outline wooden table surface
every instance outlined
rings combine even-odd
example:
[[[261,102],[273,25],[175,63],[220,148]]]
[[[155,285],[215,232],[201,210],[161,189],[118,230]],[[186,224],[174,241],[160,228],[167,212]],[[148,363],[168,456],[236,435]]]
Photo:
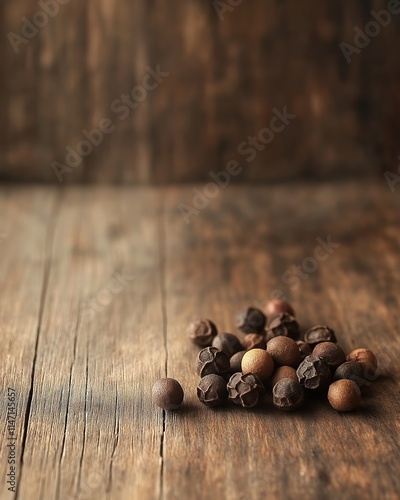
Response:
[[[396,499],[400,498],[399,371],[400,197],[382,182],[368,183],[357,182],[260,187],[227,187],[186,224],[178,209],[179,203],[192,203],[193,187],[141,188],[81,187],[63,191],[45,187],[1,188],[0,207],[1,361],[1,499],[180,499],[351,498]],[[234,406],[211,411],[197,401],[194,365],[198,349],[187,340],[185,330],[191,319],[204,316],[214,319],[221,331],[233,331],[235,312],[248,305],[261,306],[277,288],[292,301],[303,329],[320,322],[331,325],[346,351],[363,346],[373,349],[379,357],[382,375],[365,390],[361,410],[344,415],[333,410],[324,399],[309,399],[303,410],[287,415],[269,405],[250,411]],[[180,411],[163,413],[151,401],[151,384],[167,374],[180,380],[186,392],[184,404]],[[15,390],[16,410],[16,494],[7,491],[8,455],[7,405],[9,389]],[[311,259],[321,240],[335,242],[326,259],[317,262]],[[281,277],[294,265],[308,269],[295,283]]]

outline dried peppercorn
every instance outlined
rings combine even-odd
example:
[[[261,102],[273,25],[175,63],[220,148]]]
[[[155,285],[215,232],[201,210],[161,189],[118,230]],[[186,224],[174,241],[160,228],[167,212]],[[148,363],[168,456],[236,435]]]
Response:
[[[303,405],[304,401],[304,391],[303,387],[297,380],[293,380],[289,378],[283,378],[274,385],[273,390],[273,403],[275,407],[283,411],[291,411],[299,408]]]
[[[299,348],[301,356],[301,361],[307,356],[311,354],[312,351],[310,345],[305,342],[301,340],[297,340],[296,342]]]
[[[297,375],[296,373],[296,369],[290,366],[278,366],[274,371],[271,378],[271,387],[275,386],[277,382],[284,378],[289,378],[293,380],[298,381]]]
[[[330,342],[322,342],[317,344],[314,348],[312,352],[313,355],[319,357],[325,361],[332,370],[336,370],[336,368],[345,362],[346,358],[345,354],[342,348],[337,344]]]
[[[358,363],[354,361],[346,361],[337,368],[335,372],[333,378],[333,382],[342,379],[348,379],[354,381],[360,388],[366,385],[368,383],[364,377],[364,370],[362,366]]]
[[[245,310],[240,312],[236,317],[236,325],[238,329],[245,333],[263,333],[266,321],[266,317],[262,311],[253,307],[249,307]]]
[[[356,383],[351,380],[346,379],[342,379],[337,381],[330,385],[328,392],[328,399],[332,407],[338,411],[344,412],[348,411],[352,411],[356,409],[359,405],[361,400],[361,394],[360,389]]]
[[[265,349],[266,347],[266,340],[264,336],[260,334],[256,333],[250,333],[246,335],[245,335],[241,342],[243,347],[247,350],[258,348]]]
[[[236,404],[240,405],[246,408],[250,408],[256,406],[260,401],[264,391],[264,387],[259,378],[255,375],[251,373],[244,374],[242,373],[235,373],[230,378],[227,386],[228,390],[229,398],[231,400]]]
[[[265,312],[268,318],[284,313],[286,313],[294,317],[295,316],[295,312],[293,308],[288,302],[277,299],[273,299],[266,304],[265,308]]]
[[[364,371],[364,377],[369,380],[374,379],[377,371],[378,366],[378,362],[376,357],[374,353],[370,350],[365,348],[359,348],[352,351],[347,357],[347,361],[355,361],[363,367]]]
[[[274,362],[274,366],[285,366],[283,365],[291,366],[297,368],[300,362],[301,358],[300,351],[296,342],[292,339],[288,337],[278,336],[268,341],[267,346],[267,351],[271,356]]]
[[[230,363],[230,373],[234,373],[242,371],[241,370],[241,365],[242,359],[244,355],[247,351],[243,350],[236,353],[231,357],[229,361]]]
[[[264,381],[268,379],[271,375],[273,371],[274,367],[274,363],[272,358],[270,354],[266,351],[262,349],[253,349],[246,352],[242,359],[241,367],[244,374],[251,373],[257,375],[260,379]]]
[[[202,377],[211,374],[223,374],[229,372],[230,366],[229,360],[225,353],[219,350],[215,347],[206,347],[200,351],[197,357],[196,368],[197,373]]]
[[[327,388],[331,380],[331,371],[328,365],[321,359],[315,356],[312,355],[308,356],[302,361],[297,370],[298,381],[307,389],[317,391],[322,391]]]
[[[212,407],[216,406],[221,405],[227,401],[228,397],[227,382],[219,375],[213,374],[209,374],[202,378],[199,383],[197,389],[197,395],[200,401],[207,406]]]
[[[238,338],[234,335],[230,333],[221,333],[214,337],[212,342],[212,346],[225,353],[229,359],[233,354],[244,349]]]
[[[304,336],[304,340],[313,348],[319,343],[324,342],[331,342],[336,343],[337,341],[334,331],[326,325],[316,325],[307,331]]]
[[[182,388],[179,382],[172,378],[162,378],[164,379],[157,380],[153,386],[152,391],[152,395],[154,403],[161,408],[165,410],[173,410],[179,408],[183,401],[184,397],[184,393]]]
[[[282,336],[289,337],[295,340],[299,337],[299,325],[294,317],[286,313],[282,313],[278,315],[271,318],[266,329],[267,340],[278,336]]]
[[[201,347],[211,346],[213,338],[217,335],[217,328],[215,324],[211,320],[205,319],[200,319],[191,323],[188,328],[187,332],[188,336],[193,343]]]

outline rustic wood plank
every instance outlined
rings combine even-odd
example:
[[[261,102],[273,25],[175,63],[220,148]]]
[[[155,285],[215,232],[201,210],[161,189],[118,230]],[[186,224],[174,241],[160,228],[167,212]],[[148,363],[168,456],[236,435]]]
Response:
[[[155,412],[147,397],[153,381],[164,374],[164,353],[162,341],[163,321],[159,271],[160,263],[158,214],[159,198],[155,191],[119,191],[107,189],[91,191],[77,189],[66,193],[61,205],[54,236],[51,265],[35,364],[33,395],[18,498],[117,498],[150,498],[157,494],[159,486],[162,414]]]
[[[399,16],[393,16],[390,24],[348,63],[339,47],[340,42],[354,43],[355,27],[362,29],[371,20],[370,9],[381,10],[388,1],[334,3],[309,0],[306,8],[295,1],[257,0],[243,2],[225,12],[221,22],[213,1],[187,0],[183,8],[181,2],[109,0],[66,3],[16,54],[6,36],[11,32],[20,36],[25,17],[31,22],[40,6],[27,0],[6,3],[0,10],[0,31],[5,43],[1,53],[1,91],[4,110],[0,123],[1,152],[0,175],[5,180],[59,182],[51,166],[54,160],[65,164],[67,145],[75,150],[84,137],[82,130],[98,129],[102,119],[111,118],[114,128],[72,172],[64,176],[66,183],[94,182],[103,183],[157,183],[207,180],[210,169],[222,169],[230,159],[240,160],[245,168],[239,180],[250,181],[284,179],[306,176],[323,178],[371,173],[381,160],[387,168],[397,171],[398,55],[391,49],[398,41]],[[275,108],[284,108],[298,117],[250,162],[237,150],[241,143],[268,126]],[[171,74],[133,110],[113,112],[112,104],[143,82],[147,65],[158,66]]]
[[[191,202],[191,190],[177,189],[170,192],[167,201],[167,243],[166,262],[168,375],[182,380],[187,391],[186,410],[167,415],[164,443],[163,490],[166,498],[174,498],[178,487],[180,497],[203,498],[304,498],[396,498],[400,489],[398,457],[400,445],[398,435],[399,369],[394,366],[399,354],[397,310],[399,306],[398,293],[398,230],[400,202],[386,191],[366,184],[355,183],[351,185],[307,186],[279,186],[268,189],[229,188],[212,201],[189,225],[185,224],[177,208],[178,202]],[[234,315],[240,307],[265,302],[273,289],[280,289],[292,301],[304,326],[325,322],[336,329],[340,341],[347,350],[365,345],[379,354],[384,374],[391,374],[382,378],[366,391],[362,408],[354,414],[341,414],[332,410],[326,401],[309,401],[303,411],[289,415],[278,413],[270,404],[264,409],[247,412],[236,408],[213,411],[201,406],[195,395],[197,377],[194,372],[194,361],[197,350],[183,339],[186,325],[193,317],[204,316],[214,319],[222,331],[232,331]],[[283,273],[313,254],[318,238],[326,239],[329,234],[340,246],[292,291],[282,280]]]
[[[7,355],[0,374],[3,395],[11,382],[17,388],[18,420],[19,485],[17,498],[47,499],[214,498],[397,498],[400,487],[399,472],[399,348],[398,287],[400,199],[378,185],[357,183],[278,185],[271,187],[228,187],[186,225],[177,204],[192,201],[193,193],[189,186],[154,189],[72,188],[63,193],[36,188],[1,193],[2,231],[11,235],[0,244],[2,292],[1,327]],[[339,340],[347,350],[360,346],[371,347],[380,357],[383,376],[365,391],[361,409],[353,414],[338,414],[325,401],[309,400],[304,409],[291,415],[281,414],[267,401],[265,407],[250,411],[231,406],[217,410],[206,409],[197,400],[194,361],[198,350],[185,338],[186,325],[196,316],[214,317],[221,330],[232,331],[234,314],[246,304],[262,305],[277,288],[293,302],[303,327],[325,320],[336,329]],[[182,409],[164,414],[151,403],[151,385],[165,373],[181,381],[187,394]],[[329,235],[339,246],[294,288],[281,277],[292,265],[301,265]],[[125,284],[114,282],[114,271],[126,276]],[[5,453],[0,462],[4,479],[6,470]],[[2,480],[0,498],[9,498]],[[4,451],[5,434],[3,430],[0,445]]]
[[[4,187],[0,188],[0,274],[1,292],[0,327],[2,346],[2,360],[0,372],[0,389],[2,400],[0,407],[0,415],[2,424],[0,439],[1,443],[0,466],[1,479],[0,484],[0,498],[11,498],[15,495],[7,489],[14,486],[7,483],[6,474],[10,474],[10,466],[16,467],[18,481],[21,469],[21,463],[31,406],[32,390],[32,375],[37,353],[37,338],[41,323],[43,304],[43,296],[47,281],[49,261],[48,248],[54,216],[53,212],[56,200],[54,191],[41,188],[31,189],[27,188],[16,191]],[[7,410],[8,398],[8,388],[15,390],[16,408],[16,421],[15,434],[8,430]],[[13,437],[17,440],[15,462],[8,464],[9,450],[5,445],[13,443]],[[10,419],[14,420],[14,414],[10,411]]]

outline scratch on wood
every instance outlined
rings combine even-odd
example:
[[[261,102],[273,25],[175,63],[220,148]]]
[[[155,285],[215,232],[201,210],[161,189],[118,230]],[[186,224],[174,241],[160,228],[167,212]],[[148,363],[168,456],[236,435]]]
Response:
[[[88,391],[88,350],[89,348],[87,344],[86,361],[86,371],[85,392],[84,415],[84,423],[83,436],[82,449],[79,466],[78,479],[78,486],[77,497],[79,498],[81,490],[82,469],[84,456],[86,439],[87,423],[87,413]]]
[[[113,471],[113,463],[119,441],[119,429],[120,431],[119,425],[118,412],[119,408],[118,399],[118,384],[116,384],[115,391],[115,409],[114,432],[114,444],[110,459],[109,479],[107,489],[106,491],[109,493],[112,487]]]
[[[60,488],[61,468],[62,462],[64,458],[65,452],[65,447],[67,427],[69,412],[69,408],[71,392],[72,376],[73,368],[75,363],[76,357],[77,335],[78,330],[79,326],[79,319],[80,315],[78,315],[77,320],[75,327],[75,332],[73,350],[73,355],[70,367],[70,370],[68,386],[68,391],[66,407],[66,412],[64,424],[64,429],[62,442],[60,455],[58,472],[57,476],[56,497],[58,500],[60,497]]]

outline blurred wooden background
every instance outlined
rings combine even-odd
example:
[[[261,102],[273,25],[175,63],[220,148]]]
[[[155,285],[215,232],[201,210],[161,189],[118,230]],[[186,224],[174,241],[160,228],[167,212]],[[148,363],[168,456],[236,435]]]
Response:
[[[276,180],[370,175],[382,169],[396,170],[400,151],[400,94],[398,85],[400,73],[400,14],[392,16],[391,22],[348,64],[339,46],[344,41],[353,44],[355,25],[363,29],[371,19],[370,11],[386,8],[388,3],[380,0],[340,2],[313,0],[304,3],[293,0],[246,0],[224,12],[222,22],[212,0],[64,0],[57,13],[46,22],[34,15],[47,2],[54,6],[55,0],[8,0],[0,4],[0,105],[0,179],[4,181],[27,181],[58,182],[51,163],[65,163],[66,145],[74,148],[84,137],[81,130],[97,128],[101,120],[108,117],[115,128],[74,171],[64,176],[64,182],[157,183],[207,180],[209,171],[223,169],[229,160],[238,160],[244,168],[237,181]],[[249,163],[238,152],[238,145],[268,125],[274,108],[281,110],[284,106],[297,118]],[[142,82],[148,65],[155,69],[157,65],[170,75],[122,120],[112,109],[112,103]],[[24,18],[45,23],[28,42],[19,44],[17,54],[10,40],[10,32],[20,36]],[[230,3],[226,0],[219,3],[221,9]]]

